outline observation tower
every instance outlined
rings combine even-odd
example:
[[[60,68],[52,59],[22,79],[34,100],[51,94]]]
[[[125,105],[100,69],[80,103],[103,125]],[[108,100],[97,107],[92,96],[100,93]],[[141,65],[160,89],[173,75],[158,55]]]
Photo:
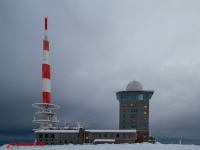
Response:
[[[38,120],[34,118],[33,123],[39,123],[40,125],[41,126],[37,129],[34,130],[48,129],[53,128],[53,124],[58,124],[59,122],[58,118],[57,120],[55,109],[59,109],[59,106],[55,105],[56,104],[51,104],[51,95],[50,76],[50,72],[49,53],[49,43],[47,35],[48,19],[49,18],[45,17],[45,38],[43,41],[43,55],[42,74],[42,79],[43,83],[42,92],[42,103],[36,103],[32,104],[33,107],[38,108],[37,112],[34,114],[42,116],[41,119]]]
[[[136,142],[148,142],[149,140],[149,102],[154,92],[153,90],[143,90],[142,84],[139,82],[134,80],[128,84],[126,88],[126,91],[120,91],[116,92],[116,97],[120,104],[119,119],[119,129],[121,130],[132,129],[136,129],[137,133],[137,138]]]

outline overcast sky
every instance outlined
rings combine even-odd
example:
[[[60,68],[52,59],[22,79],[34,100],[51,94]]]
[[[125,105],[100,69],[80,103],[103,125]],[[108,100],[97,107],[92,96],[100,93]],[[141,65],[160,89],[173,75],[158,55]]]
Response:
[[[119,103],[116,99],[115,91],[124,91],[128,83],[135,79],[142,84],[144,90],[156,90],[150,101],[150,133],[159,141],[186,140],[200,142],[200,118],[199,111],[200,101],[199,97],[200,85],[200,0],[142,0],[83,0],[63,0],[55,1],[51,0],[35,1],[20,0],[16,1],[8,0],[0,0],[0,7],[0,119],[0,141],[8,140],[8,141],[25,139],[34,140],[35,136],[31,128],[40,126],[31,122],[37,110],[31,105],[42,101],[42,70],[44,26],[44,16],[49,18],[48,36],[50,43],[51,85],[51,103],[61,106],[56,115],[60,121],[59,126],[63,126],[66,121],[72,128],[78,121],[88,129],[118,129],[119,113]]]

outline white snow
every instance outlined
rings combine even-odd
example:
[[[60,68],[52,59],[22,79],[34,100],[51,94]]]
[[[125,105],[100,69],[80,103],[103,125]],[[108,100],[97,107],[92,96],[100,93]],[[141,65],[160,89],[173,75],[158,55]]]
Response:
[[[86,130],[86,132],[94,132],[103,133],[107,132],[118,133],[132,133],[137,131],[135,130]],[[80,131],[78,130],[37,130],[34,132],[38,133],[42,132],[47,133],[77,133]]]
[[[94,142],[107,142],[105,141],[110,142],[115,142],[115,139],[95,139]]]
[[[154,144],[144,143],[140,144],[139,143],[135,144],[108,144],[90,145],[61,145],[47,146],[41,147],[43,146],[37,146],[27,147],[29,146],[23,147],[18,147],[20,148],[15,147],[9,148],[18,150],[16,149],[31,150],[200,150],[200,146],[196,145],[188,145],[170,144],[162,144],[158,143]],[[6,148],[6,145],[5,145],[1,147],[0,146],[0,150],[10,150]]]

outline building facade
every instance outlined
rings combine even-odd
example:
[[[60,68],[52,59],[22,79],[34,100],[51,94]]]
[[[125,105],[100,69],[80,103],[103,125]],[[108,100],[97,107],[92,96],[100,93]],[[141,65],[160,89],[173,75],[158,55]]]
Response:
[[[46,146],[47,145],[55,145],[72,144],[79,144],[79,130],[57,130],[53,129],[55,130],[41,130],[35,131],[36,135],[37,143],[44,142]]]
[[[127,91],[122,91],[116,92],[116,97],[120,104],[119,111],[119,129],[123,130],[132,129],[136,129],[137,133],[137,141],[135,142],[148,142],[149,140],[149,101],[153,95],[154,91],[147,91],[143,90],[142,85],[137,81],[132,81],[127,85],[126,90]]]
[[[78,128],[76,129],[61,129],[45,130],[41,130],[35,131],[36,135],[36,138],[38,143],[43,142],[46,144],[44,145],[55,145],[74,144],[94,144],[113,143],[117,144],[124,143],[128,143],[130,144],[135,143],[136,139],[137,139],[136,130],[86,130],[83,128]]]
[[[85,144],[86,143],[92,143],[96,144],[105,143],[116,143],[114,144],[128,143],[130,144],[135,143],[136,138],[137,140],[136,130],[86,130],[85,134],[86,134]]]

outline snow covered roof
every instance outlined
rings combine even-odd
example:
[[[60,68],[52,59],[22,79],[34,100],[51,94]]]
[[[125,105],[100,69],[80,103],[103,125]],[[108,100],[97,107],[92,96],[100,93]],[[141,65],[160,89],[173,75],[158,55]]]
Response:
[[[103,133],[136,133],[136,130],[85,130],[85,132],[89,132],[96,133],[94,132]],[[36,133],[79,133],[79,130],[38,130],[36,131],[34,132]]]
[[[116,133],[131,133],[136,132],[135,128],[134,130],[84,130],[87,132],[94,132],[92,133],[97,132],[106,132],[109,133],[107,132],[111,133],[109,132]]]
[[[39,131],[35,131],[35,133],[79,133],[79,130],[37,130]]]
[[[115,142],[115,139],[95,139],[94,142]]]

